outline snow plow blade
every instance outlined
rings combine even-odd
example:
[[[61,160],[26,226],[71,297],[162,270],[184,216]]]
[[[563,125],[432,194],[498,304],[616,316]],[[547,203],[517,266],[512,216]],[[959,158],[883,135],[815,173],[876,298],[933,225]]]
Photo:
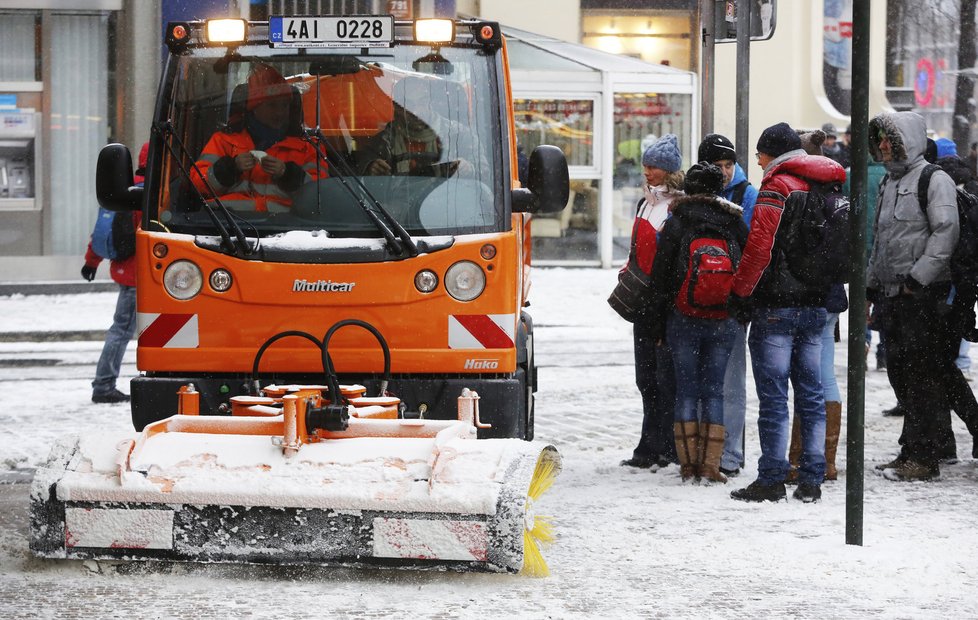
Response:
[[[547,574],[535,543],[549,537],[549,524],[534,514],[532,500],[547,488],[561,466],[555,448],[514,439],[475,439],[475,426],[464,419],[462,397],[459,421],[352,418],[343,432],[321,432],[318,441],[296,442],[288,419],[294,420],[294,400],[282,415],[269,406],[264,417],[232,417],[177,415],[151,425],[135,436],[74,438],[55,446],[47,462],[35,474],[30,496],[31,551],[46,558],[295,564],[446,569],[453,570]]]

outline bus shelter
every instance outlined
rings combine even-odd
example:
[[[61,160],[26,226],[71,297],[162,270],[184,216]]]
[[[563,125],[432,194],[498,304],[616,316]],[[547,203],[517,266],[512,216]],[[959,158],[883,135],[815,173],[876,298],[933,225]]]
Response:
[[[624,261],[628,253],[631,227],[643,182],[641,155],[645,147],[663,134],[672,133],[678,136],[685,168],[694,161],[699,114],[696,74],[516,29],[503,27],[508,49],[519,147],[528,154],[540,143],[559,146],[567,157],[571,182],[570,200],[562,213],[532,219],[534,264],[593,265],[608,267]]]

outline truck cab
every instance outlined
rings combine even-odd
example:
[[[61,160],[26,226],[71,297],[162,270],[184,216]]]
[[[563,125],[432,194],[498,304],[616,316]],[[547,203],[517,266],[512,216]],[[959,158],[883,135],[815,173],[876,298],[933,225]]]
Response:
[[[165,36],[169,54],[158,95],[144,187],[133,187],[131,156],[126,147],[113,143],[100,152],[97,174],[98,202],[108,209],[143,211],[137,238],[138,370],[131,386],[133,423],[137,430],[176,411],[179,391],[192,384],[207,410],[230,412],[229,397],[255,392],[258,376],[282,384],[323,384],[324,366],[331,363],[342,381],[400,397],[405,416],[452,418],[462,388],[474,389],[481,396],[482,436],[532,438],[536,370],[533,359],[532,320],[526,310],[530,269],[530,222],[532,214],[560,211],[568,197],[568,169],[560,149],[543,145],[533,151],[524,188],[517,177],[516,148],[505,41],[494,22],[438,20],[396,21],[390,16],[273,17],[268,22],[220,21],[170,23]],[[325,339],[329,327],[353,318],[382,335],[383,348],[370,330],[347,327]]]

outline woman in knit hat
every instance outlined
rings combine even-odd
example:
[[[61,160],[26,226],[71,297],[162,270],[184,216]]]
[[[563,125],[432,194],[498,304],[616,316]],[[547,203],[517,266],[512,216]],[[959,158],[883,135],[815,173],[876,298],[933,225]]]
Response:
[[[640,318],[634,322],[634,347],[637,385],[643,400],[643,423],[639,443],[630,459],[621,461],[621,465],[655,470],[676,461],[672,427],[675,391],[671,355],[665,346],[657,346],[653,327],[650,321]],[[683,195],[682,159],[677,137],[672,134],[666,134],[646,148],[642,157],[643,170],[646,182],[643,186],[643,197],[639,200],[632,232],[631,250],[628,260],[648,276],[651,272],[656,250],[656,236],[668,217],[672,203]]]

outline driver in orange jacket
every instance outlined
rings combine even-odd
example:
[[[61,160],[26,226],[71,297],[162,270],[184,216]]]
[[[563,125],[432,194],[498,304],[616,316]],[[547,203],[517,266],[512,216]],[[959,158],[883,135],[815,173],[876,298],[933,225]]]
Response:
[[[266,64],[256,64],[249,77],[244,126],[239,131],[216,132],[204,148],[196,166],[200,173],[192,175],[194,184],[205,196],[211,196],[211,188],[228,208],[245,211],[278,212],[289,210],[292,203],[291,194],[304,184],[326,176],[326,164],[319,159],[313,146],[301,138],[301,121],[291,118],[294,89],[274,68]]]

